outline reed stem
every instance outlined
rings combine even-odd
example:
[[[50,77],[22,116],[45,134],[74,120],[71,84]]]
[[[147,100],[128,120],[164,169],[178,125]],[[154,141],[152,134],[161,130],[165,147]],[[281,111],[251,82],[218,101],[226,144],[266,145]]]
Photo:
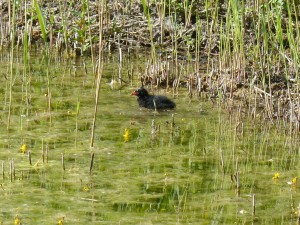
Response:
[[[103,49],[103,45],[102,41],[103,37],[103,28],[104,12],[104,8],[105,0],[101,0],[101,5],[99,0],[99,6],[98,10],[99,18],[99,48],[98,63],[98,67],[96,83],[95,105],[94,109],[93,122],[91,134],[91,139],[90,146],[91,150],[94,145],[94,140],[96,123],[96,119],[98,108],[99,97],[101,81],[102,77],[103,65],[103,55],[102,57]]]
[[[28,151],[28,156],[29,164],[32,165],[31,152],[32,151]]]
[[[5,176],[3,175],[5,174],[4,167],[4,161],[2,161],[2,168],[1,166],[2,170],[2,178],[4,181]]]
[[[65,166],[64,155],[62,152],[61,156],[61,160],[62,166],[63,171],[65,171]]]
[[[90,166],[90,171],[89,169],[90,172],[90,176],[92,173],[92,171],[94,163],[94,153],[93,151],[91,155]]]
[[[256,210],[256,203],[255,194],[253,194],[252,197],[252,215],[255,216]]]

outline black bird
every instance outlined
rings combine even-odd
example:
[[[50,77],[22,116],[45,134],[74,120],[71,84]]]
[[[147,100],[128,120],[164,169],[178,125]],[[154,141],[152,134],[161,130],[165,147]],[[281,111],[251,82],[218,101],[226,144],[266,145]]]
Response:
[[[131,95],[134,95],[138,97],[138,103],[140,107],[143,107],[149,109],[163,110],[166,109],[174,109],[176,106],[176,104],[165,96],[157,95],[149,95],[147,90],[142,87],[141,88],[131,93]]]

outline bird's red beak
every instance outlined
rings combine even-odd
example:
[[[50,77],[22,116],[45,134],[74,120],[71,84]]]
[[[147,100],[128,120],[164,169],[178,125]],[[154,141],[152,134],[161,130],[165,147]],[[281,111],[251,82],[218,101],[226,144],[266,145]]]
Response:
[[[137,91],[133,91],[131,94],[131,96],[137,96],[138,94],[138,92]]]

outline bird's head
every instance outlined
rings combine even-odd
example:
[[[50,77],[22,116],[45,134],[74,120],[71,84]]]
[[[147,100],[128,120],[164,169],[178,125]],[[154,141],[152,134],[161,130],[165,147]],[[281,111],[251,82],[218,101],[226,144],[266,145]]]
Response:
[[[131,95],[137,96],[140,97],[144,97],[149,95],[147,91],[147,90],[142,87],[140,88],[139,89],[132,92]]]

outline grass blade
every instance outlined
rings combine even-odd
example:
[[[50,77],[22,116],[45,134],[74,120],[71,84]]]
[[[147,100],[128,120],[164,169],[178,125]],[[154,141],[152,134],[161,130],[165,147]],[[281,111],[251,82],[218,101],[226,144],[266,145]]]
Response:
[[[40,26],[42,34],[44,41],[45,43],[47,40],[47,35],[46,24],[45,20],[44,15],[43,15],[38,3],[37,0],[34,0],[34,4],[35,10],[37,14],[38,19]]]

